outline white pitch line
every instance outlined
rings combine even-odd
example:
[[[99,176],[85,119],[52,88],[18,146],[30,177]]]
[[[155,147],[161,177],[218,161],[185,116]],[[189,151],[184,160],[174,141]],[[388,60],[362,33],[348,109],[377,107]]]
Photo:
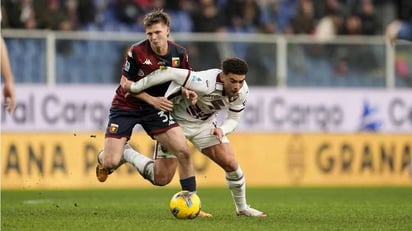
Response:
[[[50,199],[34,199],[32,200],[25,200],[24,199],[23,204],[39,204],[50,203],[54,201]]]

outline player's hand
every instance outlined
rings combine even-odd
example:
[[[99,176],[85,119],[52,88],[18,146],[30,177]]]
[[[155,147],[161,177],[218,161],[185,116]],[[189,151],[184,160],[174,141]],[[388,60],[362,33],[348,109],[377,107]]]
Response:
[[[120,82],[121,87],[128,92],[130,92],[131,86],[133,82],[129,80],[124,76],[122,76]]]
[[[134,97],[143,101],[151,105],[158,110],[165,111],[172,111],[173,107],[173,102],[169,100],[165,97],[156,97],[152,96],[145,92],[142,92],[138,93],[126,93],[126,97],[131,96],[129,97]]]
[[[217,139],[220,142],[218,143],[222,143],[223,132],[221,128],[217,127],[216,123],[214,121],[213,123],[214,127],[210,130],[210,134],[213,135],[215,135]]]
[[[5,84],[3,91],[3,96],[4,102],[3,102],[7,107],[7,111],[10,113],[14,111],[16,105],[16,101],[15,97],[14,88],[13,84]]]
[[[197,100],[198,100],[198,96],[197,93],[184,87],[182,87],[182,94],[186,99],[190,100],[192,105],[196,104]]]
[[[172,111],[173,107],[173,102],[169,100],[165,97],[152,97],[150,101],[149,102],[152,106],[159,110],[164,111]]]

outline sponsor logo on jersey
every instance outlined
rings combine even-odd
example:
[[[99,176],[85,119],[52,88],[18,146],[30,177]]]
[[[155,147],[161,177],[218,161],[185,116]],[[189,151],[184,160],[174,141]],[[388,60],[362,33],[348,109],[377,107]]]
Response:
[[[179,67],[180,65],[180,58],[178,57],[172,57],[172,67]]]
[[[109,132],[112,133],[116,133],[118,129],[119,124],[118,126],[118,124],[111,123],[109,127]]]
[[[202,79],[200,77],[193,75],[191,77],[191,81],[194,82],[202,82]]]
[[[152,64],[151,60],[146,58],[144,62],[143,63],[143,64],[148,65],[152,65]]]
[[[220,99],[223,97],[220,95],[205,95],[201,97],[205,98],[207,100],[213,100]]]

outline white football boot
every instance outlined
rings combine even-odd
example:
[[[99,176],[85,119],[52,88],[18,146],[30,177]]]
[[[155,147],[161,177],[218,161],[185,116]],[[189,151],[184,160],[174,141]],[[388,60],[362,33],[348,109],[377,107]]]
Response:
[[[240,210],[236,209],[236,213],[238,216],[242,216],[257,217],[266,217],[267,215],[263,212],[256,209],[252,208],[248,205],[244,210]]]

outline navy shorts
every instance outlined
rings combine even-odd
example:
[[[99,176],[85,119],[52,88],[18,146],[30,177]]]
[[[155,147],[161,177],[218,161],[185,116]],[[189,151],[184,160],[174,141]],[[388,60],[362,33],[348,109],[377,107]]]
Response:
[[[111,107],[110,110],[109,119],[105,134],[105,137],[112,137],[116,138],[127,137],[129,140],[136,124],[140,124],[148,135],[152,137],[157,134],[163,133],[172,128],[178,126],[178,125],[174,120],[170,112],[166,111],[160,111],[148,105],[143,107],[140,109],[123,109]]]

